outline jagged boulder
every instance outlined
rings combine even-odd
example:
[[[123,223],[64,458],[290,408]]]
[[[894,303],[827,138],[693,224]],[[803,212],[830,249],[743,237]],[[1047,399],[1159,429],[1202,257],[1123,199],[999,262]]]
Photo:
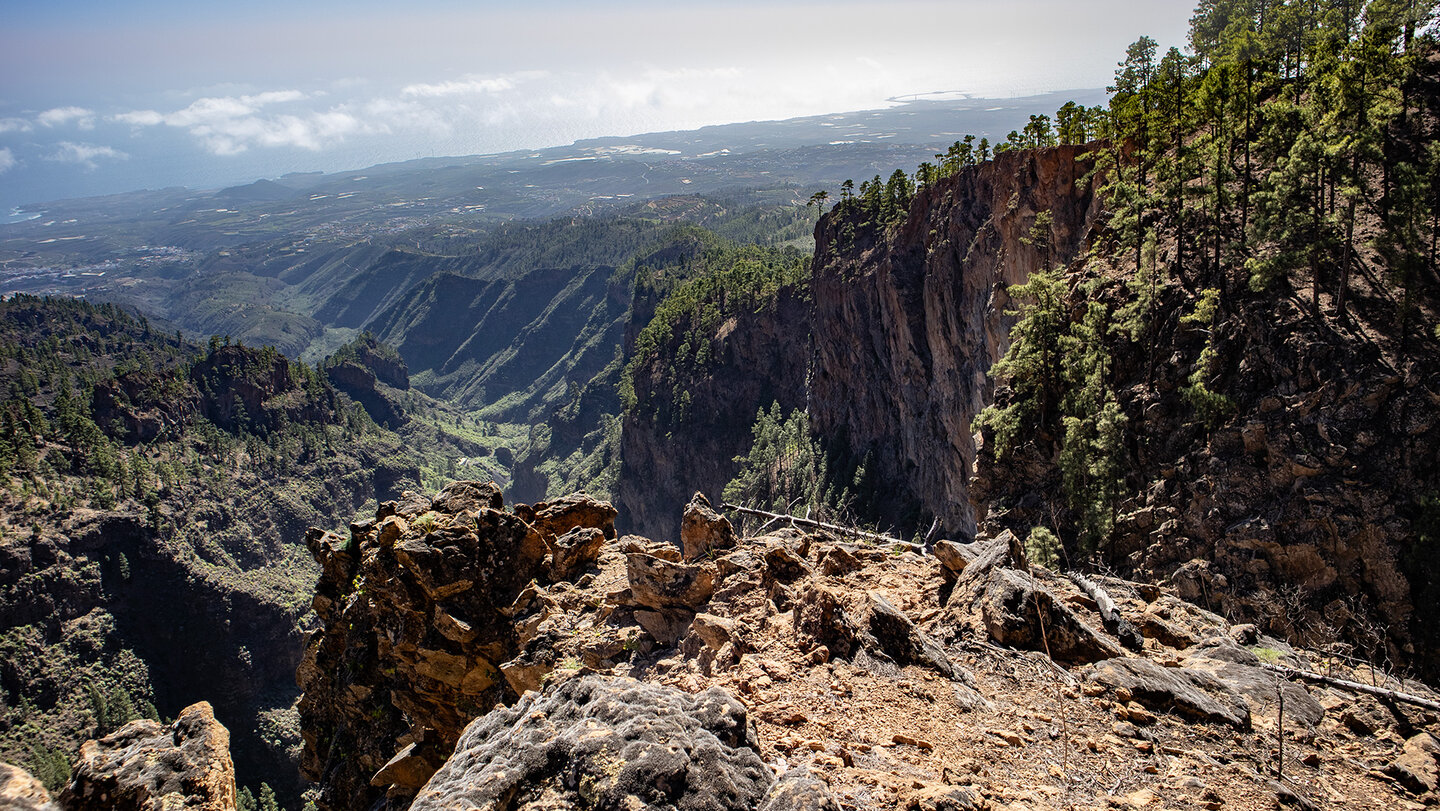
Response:
[[[777,545],[766,549],[764,556],[767,572],[771,578],[779,582],[787,584],[792,583],[810,574],[813,569],[800,552],[783,545]]]
[[[858,647],[858,625],[838,595],[832,590],[823,586],[810,586],[800,593],[793,611],[793,622],[796,633],[808,639],[811,645],[825,646],[834,656],[849,657]]]
[[[941,646],[918,629],[910,618],[878,593],[872,592],[868,596],[868,627],[875,646],[898,664],[917,664],[930,667],[948,678],[955,678],[955,669]]]
[[[638,604],[657,610],[679,608],[695,610],[709,600],[714,590],[715,570],[714,566],[676,563],[643,553],[629,553],[627,557],[627,577],[633,598]]]
[[[478,512],[483,509],[500,510],[504,508],[504,497],[499,487],[492,481],[483,482],[467,480],[452,482],[444,487],[432,500],[432,509],[442,513],[457,514],[463,512]]]
[[[839,577],[862,568],[863,564],[855,554],[853,550],[843,545],[836,545],[826,549],[819,555],[820,569],[826,576]]]
[[[973,811],[988,807],[977,791],[970,787],[939,784],[932,784],[918,788],[906,797],[904,807],[908,811]]]
[[[1057,661],[1088,663],[1123,655],[1120,647],[1108,636],[1088,623],[1060,601],[1050,587],[1041,581],[1039,570],[1031,572],[1015,537],[1008,530],[993,538],[976,544],[978,548],[954,580],[947,606],[961,624],[985,634],[997,643],[1018,648],[1048,652]],[[1052,579],[1057,587],[1064,582]]]
[[[715,651],[721,651],[727,644],[734,645],[744,645],[738,625],[734,620],[709,614],[702,613],[695,616],[691,628],[707,647]]]
[[[551,562],[549,567],[551,579],[555,581],[570,579],[594,563],[605,542],[603,531],[594,527],[578,527],[557,538],[550,545]]]
[[[825,783],[813,776],[806,768],[786,770],[773,785],[759,811],[840,811],[841,805]]]
[[[451,757],[416,796],[411,811],[437,811],[460,808],[495,809],[546,808],[673,808],[681,811],[760,808],[769,793],[774,779],[762,760],[745,707],[723,690],[715,687],[695,695],[626,678],[586,676],[569,679],[541,694],[529,693],[512,707],[496,709],[468,726]],[[768,808],[825,808],[793,802]]]
[[[1400,755],[1386,769],[1386,773],[1395,779],[1411,792],[1418,794],[1434,791],[1440,786],[1440,742],[1427,732],[1422,732],[1406,741]]]
[[[728,519],[716,513],[707,497],[697,491],[686,506],[682,517],[680,534],[684,560],[692,561],[709,556],[715,552],[733,548],[736,543],[735,533]]]
[[[1163,644],[1178,649],[1188,648],[1210,638],[1226,633],[1230,626],[1222,617],[1169,594],[1162,594],[1146,606],[1136,623],[1144,637],[1154,639]],[[1255,626],[1240,626],[1233,630],[1247,629],[1253,633]]]
[[[576,493],[547,502],[538,502],[532,505],[516,505],[515,513],[528,522],[536,533],[545,538],[556,538],[578,527],[593,527],[601,530],[606,539],[616,538],[614,523],[618,511],[608,502],[600,501],[584,493]]]
[[[58,811],[58,807],[53,803],[49,794],[41,782],[26,770],[0,761],[0,811]]]
[[[1247,701],[1252,716],[1278,720],[1282,695],[1285,724],[1292,728],[1299,726],[1312,730],[1320,724],[1325,714],[1324,708],[1305,687],[1261,668],[1259,659],[1254,653],[1223,637],[1214,637],[1189,649],[1183,662],[1185,669],[1209,673]]]
[[[940,540],[933,546],[933,553],[942,566],[951,573],[958,574],[964,571],[969,562],[975,558],[976,553],[971,544],[960,544],[947,540]]]
[[[69,811],[109,810],[122,811],[233,811],[237,805],[234,769],[229,752],[229,732],[215,718],[211,706],[205,701],[186,707],[171,726],[151,720],[132,721],[106,737],[83,744],[72,775],[60,798],[60,804]]]

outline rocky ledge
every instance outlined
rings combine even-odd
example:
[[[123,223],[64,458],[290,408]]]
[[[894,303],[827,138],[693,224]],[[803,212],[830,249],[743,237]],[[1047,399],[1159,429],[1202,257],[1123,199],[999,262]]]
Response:
[[[613,509],[584,495],[508,508],[490,483],[458,482],[431,498],[409,493],[351,528],[350,537],[312,532],[311,547],[324,569],[314,602],[324,626],[312,636],[300,674],[306,763],[323,809],[861,809],[1206,808],[1419,808],[1440,803],[1440,697],[1421,683],[1303,650],[1185,602],[1167,588],[1099,576],[1062,575],[1031,563],[1010,533],[964,545],[940,541],[929,555],[912,546],[789,528],[744,538],[700,496],[686,507],[677,544],[612,534]],[[169,726],[138,721],[87,747],[58,805],[64,808],[234,808],[234,786],[222,729],[200,704]],[[18,808],[51,808],[48,797],[22,773],[0,770],[0,794]]]
[[[326,626],[314,636],[301,674],[307,763],[327,808],[1068,808],[1147,807],[1267,808],[1277,804],[1402,807],[1437,801],[1436,714],[1428,708],[1282,675],[1275,667],[1341,676],[1433,699],[1429,688],[1364,667],[1328,660],[1186,603],[1168,589],[1104,577],[1067,577],[1030,563],[1009,533],[970,544],[939,543],[933,553],[789,527],[745,539],[700,496],[687,505],[676,542],[612,535],[613,510],[584,496],[508,508],[492,485],[462,481],[431,498],[410,495],[352,528],[351,537],[312,534],[312,547],[325,568],[315,604]]]

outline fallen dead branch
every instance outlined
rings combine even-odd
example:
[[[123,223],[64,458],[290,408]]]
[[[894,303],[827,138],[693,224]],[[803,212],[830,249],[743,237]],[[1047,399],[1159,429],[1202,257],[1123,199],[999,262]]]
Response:
[[[1359,692],[1414,705],[1440,712],[1440,702],[1407,693],[1374,686],[1275,664],[1261,663],[1261,667],[1290,678],[1296,678],[1331,685],[1355,692]]]
[[[1116,635],[1127,648],[1139,651],[1143,646],[1143,637],[1137,628],[1120,614],[1114,602],[1100,586],[1079,573],[1071,572],[1066,576],[1096,604],[1106,630]]]
[[[728,503],[721,503],[721,509],[767,520],[766,527],[776,522],[787,522],[792,525],[821,529],[848,536],[856,536],[887,545],[902,546],[914,551],[923,553],[924,549],[923,545],[905,541],[885,535],[800,517],[754,509]]]

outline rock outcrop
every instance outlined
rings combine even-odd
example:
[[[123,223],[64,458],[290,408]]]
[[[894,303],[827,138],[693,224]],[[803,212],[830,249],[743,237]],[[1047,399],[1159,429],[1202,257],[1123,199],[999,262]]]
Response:
[[[387,793],[401,801],[413,795],[449,755],[466,724],[484,709],[515,697],[507,670],[526,670],[526,662],[514,662],[527,629],[513,621],[532,582],[576,577],[593,563],[605,536],[613,537],[614,509],[582,495],[503,511],[503,498],[492,483],[456,482],[431,499],[413,494],[380,506],[374,519],[352,525],[350,538],[313,530],[307,542],[323,569],[313,605],[325,626],[311,638],[296,678],[305,692],[300,705],[305,741],[303,770],[323,788],[321,803],[330,808],[350,808],[362,797],[366,806]]]
[[[91,408],[94,420],[106,433],[126,443],[135,444],[174,438],[201,410],[200,394],[192,387],[185,385],[172,376],[142,371],[126,372],[98,383],[93,390]]]
[[[374,421],[383,426],[394,429],[404,424],[408,419],[395,394],[410,388],[408,367],[396,350],[377,341],[373,335],[364,333],[325,359],[320,367],[331,384],[360,404]]]
[[[127,372],[97,384],[90,400],[95,423],[112,436],[130,445],[175,438],[202,417],[233,433],[241,430],[268,431],[293,422],[326,423],[335,420],[336,405],[333,391],[322,385],[307,388],[295,376],[291,361],[271,348],[256,349],[238,345],[218,345],[191,367],[188,377],[149,371]]]
[[[236,791],[234,770],[229,753],[229,732],[217,722],[209,703],[201,702],[184,709],[173,724],[164,725],[152,720],[133,721],[108,736],[83,744],[70,781],[58,800],[67,811],[189,811],[235,811]]]
[[[417,795],[411,811],[439,811],[456,808],[518,809],[540,804],[551,807],[714,809],[740,811],[760,808],[775,778],[761,759],[745,706],[723,690],[715,687],[693,696],[670,687],[649,685],[630,679],[587,676],[570,679],[543,694],[529,693],[512,707],[496,710],[473,723],[461,737],[454,754]]]
[[[226,430],[233,432],[245,427],[255,430],[273,430],[286,422],[323,423],[333,421],[336,408],[333,392],[321,388],[309,393],[295,376],[287,358],[272,348],[255,349],[237,345],[214,346],[209,354],[191,366],[189,380],[201,394],[200,404],[202,416]]]
[[[463,482],[430,499],[411,494],[354,529],[351,541],[316,533],[316,550],[326,569],[316,607],[324,622],[303,668],[308,766],[319,782],[321,807],[532,809],[546,807],[827,809],[854,807],[925,809],[1101,807],[1116,797],[1133,806],[1267,807],[1277,801],[1379,807],[1429,792],[1435,747],[1417,732],[1436,731],[1440,716],[1422,708],[1388,712],[1372,698],[1279,677],[1260,668],[1261,656],[1312,671],[1320,659],[1177,599],[1173,591],[1098,575],[1083,587],[1028,560],[1010,534],[951,547],[944,563],[905,544],[889,549],[786,528],[686,562],[675,545],[561,523],[531,537],[542,516],[587,514],[585,498],[500,510],[494,488]],[[598,537],[604,539],[579,567],[554,565],[559,541]],[[1128,651],[1100,617],[1101,602],[1147,636]],[[1272,781],[1270,743],[1285,737],[1285,784]],[[1001,584],[1021,595],[987,609]],[[480,693],[466,693],[467,679],[493,679]],[[490,597],[484,614],[470,592],[483,586]],[[506,581],[491,572],[497,563],[509,567]],[[1397,686],[1430,697],[1423,684]]]
[[[729,520],[715,511],[703,493],[696,492],[686,506],[681,520],[680,539],[684,558],[691,561],[730,549],[735,545],[735,534]]]
[[[357,362],[347,360],[325,366],[326,379],[337,389],[348,395],[363,407],[368,415],[378,424],[396,430],[408,420],[402,407],[382,388],[374,372]]]

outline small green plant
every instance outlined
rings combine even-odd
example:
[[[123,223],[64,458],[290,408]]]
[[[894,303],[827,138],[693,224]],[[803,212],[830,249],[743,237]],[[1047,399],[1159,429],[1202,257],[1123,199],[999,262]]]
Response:
[[[1275,664],[1279,662],[1282,656],[1281,652],[1275,649],[1267,647],[1256,647],[1251,650],[1262,662],[1269,664]]]
[[[1032,563],[1052,570],[1058,566],[1063,549],[1059,538],[1047,528],[1038,526],[1032,529],[1027,537],[1024,545],[1027,559]]]
[[[432,510],[424,513],[416,517],[410,525],[427,536],[435,532],[439,526],[439,514]]]

